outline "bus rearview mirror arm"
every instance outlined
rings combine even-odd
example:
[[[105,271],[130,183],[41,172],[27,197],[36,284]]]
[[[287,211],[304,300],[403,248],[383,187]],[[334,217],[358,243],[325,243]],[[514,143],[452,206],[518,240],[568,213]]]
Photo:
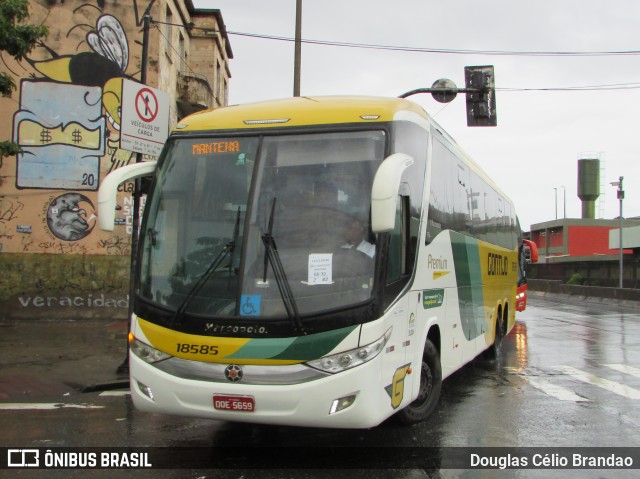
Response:
[[[396,153],[386,158],[380,165],[373,180],[371,199],[372,221],[372,229],[373,233],[380,233],[392,231],[395,226],[397,199],[400,187],[402,175],[407,168],[414,164],[414,159],[409,155],[402,153]]]
[[[98,224],[100,229],[106,231],[113,231],[114,227],[117,189],[120,184],[126,181],[137,178],[151,175],[155,172],[157,161],[149,161],[127,165],[111,172],[105,177],[100,186],[98,193]]]

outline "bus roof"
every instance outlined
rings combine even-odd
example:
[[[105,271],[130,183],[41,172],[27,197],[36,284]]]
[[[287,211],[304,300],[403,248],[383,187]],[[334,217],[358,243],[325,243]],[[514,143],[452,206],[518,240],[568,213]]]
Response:
[[[328,96],[326,97],[299,97],[230,106],[196,113],[181,120],[174,131],[185,132],[189,131],[228,130],[290,126],[300,126],[330,124],[379,122],[393,121],[398,113],[405,119],[407,114],[425,123],[429,122],[429,117],[422,107],[408,100],[396,98],[363,97],[351,96]]]

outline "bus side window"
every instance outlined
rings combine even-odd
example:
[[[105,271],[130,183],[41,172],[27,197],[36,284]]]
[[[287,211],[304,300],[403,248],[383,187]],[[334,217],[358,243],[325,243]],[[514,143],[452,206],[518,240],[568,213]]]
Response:
[[[451,152],[448,152],[449,160],[454,171],[454,178],[457,178],[457,186],[453,190],[453,210],[452,225],[454,230],[467,235],[471,235],[470,195],[470,191],[469,170],[467,166],[462,164]]]

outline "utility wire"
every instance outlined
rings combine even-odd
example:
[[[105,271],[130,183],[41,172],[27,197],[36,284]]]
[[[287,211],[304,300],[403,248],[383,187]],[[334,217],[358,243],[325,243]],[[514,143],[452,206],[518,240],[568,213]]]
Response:
[[[309,39],[302,39],[302,43],[330,46],[355,48],[394,51],[426,53],[469,55],[510,56],[570,57],[613,56],[635,56],[640,55],[640,50],[604,51],[525,51],[491,50],[453,49],[421,47],[370,44]],[[245,37],[290,42],[294,42],[295,39],[288,37],[232,31],[226,31],[230,35],[243,36]]]
[[[410,52],[472,55],[507,56],[556,56],[561,57],[580,56],[640,56],[640,50],[583,51],[532,51],[455,49],[390,45],[360,43],[310,39],[303,39],[301,43],[329,46],[354,48]],[[225,32],[230,35],[269,40],[289,42],[295,42],[295,38],[273,35],[232,31]],[[189,30],[199,30],[206,33],[223,34],[220,30],[196,26],[192,24],[188,25],[164,22],[154,20],[152,23],[173,25],[183,27]]]
[[[178,51],[173,44],[166,36],[163,31],[159,28],[157,24],[162,22],[153,21],[152,24],[157,30],[159,34],[163,37],[165,41],[165,45],[169,45],[171,49],[176,54],[180,61],[179,65],[186,67],[191,73],[196,74],[183,54]],[[176,25],[174,24],[169,24],[170,25]]]
[[[508,87],[496,87],[496,91],[511,92],[544,91],[556,91],[560,92],[581,91],[602,91],[625,90],[631,90],[640,89],[640,83],[623,83],[621,84],[611,84],[593,85],[577,86],[555,87],[528,88]]]
[[[534,51],[466,50],[444,49],[425,48],[379,45],[343,42],[338,42],[318,40],[302,39],[303,43],[331,46],[408,52],[427,53],[456,54],[495,55],[510,56],[622,56],[640,55],[640,50],[618,51],[586,51],[582,52],[560,51]],[[640,82],[628,83],[560,87],[523,88],[515,87],[497,87],[495,91],[510,92],[546,91],[550,92],[591,91],[633,90],[640,89]],[[228,34],[253,38],[280,41],[295,42],[294,38],[252,33],[227,31]],[[208,33],[222,34],[219,30],[188,25],[186,29],[196,29]],[[153,20],[154,24],[166,24],[174,26],[185,27],[185,25],[158,21]],[[184,58],[181,58],[184,64],[193,72],[193,71]],[[171,45],[172,50],[180,56],[179,52]],[[155,25],[159,32],[164,37],[162,30]]]

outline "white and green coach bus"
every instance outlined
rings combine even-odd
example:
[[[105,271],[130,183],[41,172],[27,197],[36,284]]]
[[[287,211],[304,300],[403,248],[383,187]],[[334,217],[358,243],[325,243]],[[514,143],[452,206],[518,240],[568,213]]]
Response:
[[[141,224],[130,334],[130,386],[135,407],[145,411],[241,422],[367,429],[394,415],[405,424],[425,420],[437,405],[442,380],[480,354],[497,355],[503,338],[514,327],[520,232],[513,204],[423,109],[409,100],[360,97],[305,97],[222,108],[191,115],[176,125],[158,161],[122,167],[105,178],[99,192],[99,218],[102,229],[113,230],[117,184],[151,173],[154,177]]]

